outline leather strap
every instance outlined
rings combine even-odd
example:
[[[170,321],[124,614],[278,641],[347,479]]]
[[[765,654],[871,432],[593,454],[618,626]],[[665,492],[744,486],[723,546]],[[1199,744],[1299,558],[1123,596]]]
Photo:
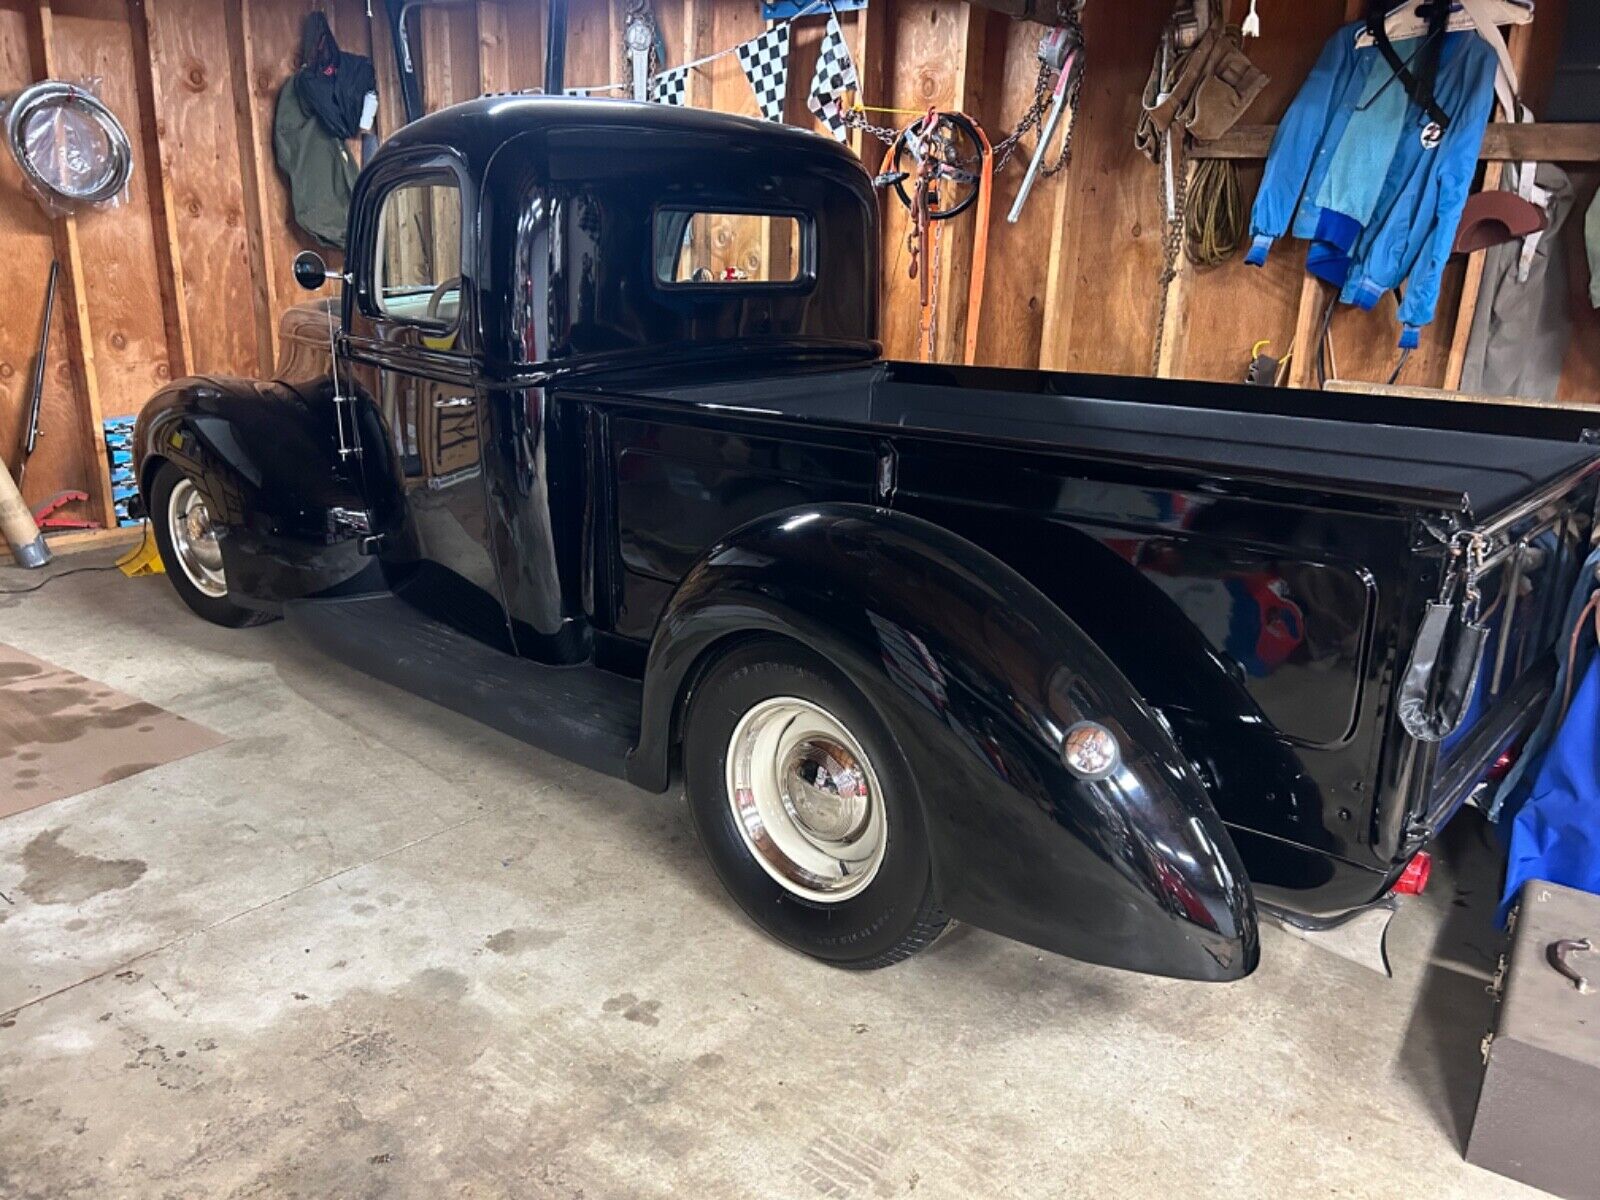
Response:
[[[1437,103],[1433,89],[1440,49],[1439,43],[1448,22],[1449,10],[1448,0],[1436,0],[1428,32],[1419,53],[1422,59],[1420,74],[1413,74],[1408,64],[1400,58],[1389,37],[1385,26],[1390,6],[1382,0],[1370,0],[1367,16],[1367,28],[1394,75],[1409,95],[1441,130],[1449,129],[1450,118]]]
[[[978,122],[968,118],[977,134],[981,146],[982,168],[969,282],[964,362],[968,365],[974,364],[980,322],[986,266],[993,173],[993,151],[987,135]]]

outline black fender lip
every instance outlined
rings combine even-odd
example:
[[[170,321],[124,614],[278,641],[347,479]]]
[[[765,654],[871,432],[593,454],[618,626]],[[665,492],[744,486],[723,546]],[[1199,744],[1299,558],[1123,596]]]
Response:
[[[1176,977],[1222,981],[1247,976],[1260,959],[1254,897],[1238,854],[1201,781],[1157,715],[1085,633],[1025,578],[971,542],[917,517],[867,505],[829,502],[771,514],[722,539],[689,573],[662,614],[647,664],[640,740],[629,760],[628,777],[646,787],[665,788],[673,712],[698,663],[723,639],[756,632],[788,636],[828,658],[865,693],[893,729],[916,779],[942,902],[952,917],[1085,961]],[[1079,780],[1060,761],[1061,739],[1069,726],[1086,718],[1112,728],[1124,751],[1120,768],[1104,780]]]

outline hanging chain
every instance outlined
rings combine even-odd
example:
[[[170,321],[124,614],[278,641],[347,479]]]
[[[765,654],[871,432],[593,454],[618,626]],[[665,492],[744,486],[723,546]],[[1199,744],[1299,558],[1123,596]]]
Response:
[[[1053,69],[1041,61],[1036,79],[1034,93],[1028,109],[1011,132],[991,146],[995,172],[1003,171],[1025,134],[1039,128],[1050,105]],[[901,131],[890,127],[874,125],[867,121],[862,108],[858,107],[845,112],[844,124],[878,139],[886,146],[893,146]],[[1042,173],[1047,177],[1057,174],[1069,165],[1075,121],[1069,121],[1063,133],[1061,147],[1053,163],[1042,167]],[[1077,111],[1083,71],[1079,68],[1070,83],[1067,106],[1072,113]]]
[[[1166,136],[1180,139],[1174,146],[1170,207],[1173,217],[1167,224],[1163,241],[1163,266],[1158,279],[1160,298],[1154,343],[1152,348],[1150,374],[1157,377],[1159,372],[1165,333],[1170,287],[1177,274],[1179,259],[1183,252],[1187,191],[1187,164],[1175,150],[1181,143],[1182,134],[1170,130]],[[1160,190],[1164,214],[1168,207],[1168,190],[1165,171],[1162,169]]]

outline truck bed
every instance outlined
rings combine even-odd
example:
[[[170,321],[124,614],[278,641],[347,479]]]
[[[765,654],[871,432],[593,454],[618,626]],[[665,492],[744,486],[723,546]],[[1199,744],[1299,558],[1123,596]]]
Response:
[[[1403,424],[1369,425],[1283,414],[1242,412],[1071,395],[1040,395],[986,390],[979,396],[969,389],[886,380],[874,390],[871,421],[919,429],[1060,444],[1099,455],[1128,460],[1162,460],[1217,474],[1266,478],[1370,495],[1430,499],[1481,518],[1495,515],[1549,483],[1595,459],[1598,450],[1586,445],[1456,430],[1421,429]]]
[[[1468,521],[1485,521],[1600,458],[1600,448],[1579,441],[1588,423],[1600,428],[1600,410],[1547,409],[1389,398],[1161,380],[888,362],[860,368],[772,377],[753,390],[749,378],[646,389],[654,395],[831,423],[868,424],[1080,451],[1104,460],[1180,467],[1205,474],[1362,496],[1462,514]]]

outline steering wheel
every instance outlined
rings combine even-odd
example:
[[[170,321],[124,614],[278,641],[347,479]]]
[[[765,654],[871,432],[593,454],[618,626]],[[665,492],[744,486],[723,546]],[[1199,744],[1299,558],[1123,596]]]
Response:
[[[970,119],[958,112],[936,113],[930,130],[926,118],[919,119],[898,134],[886,157],[890,167],[888,176],[900,200],[910,210],[913,200],[904,184],[926,166],[930,187],[929,220],[943,220],[962,214],[978,199],[986,144]],[[909,171],[902,166],[902,156],[908,153],[912,159]]]
[[[445,280],[435,287],[429,297],[426,309],[426,316],[429,321],[440,321],[438,310],[446,295],[453,290],[459,291],[462,281],[460,275]]]

